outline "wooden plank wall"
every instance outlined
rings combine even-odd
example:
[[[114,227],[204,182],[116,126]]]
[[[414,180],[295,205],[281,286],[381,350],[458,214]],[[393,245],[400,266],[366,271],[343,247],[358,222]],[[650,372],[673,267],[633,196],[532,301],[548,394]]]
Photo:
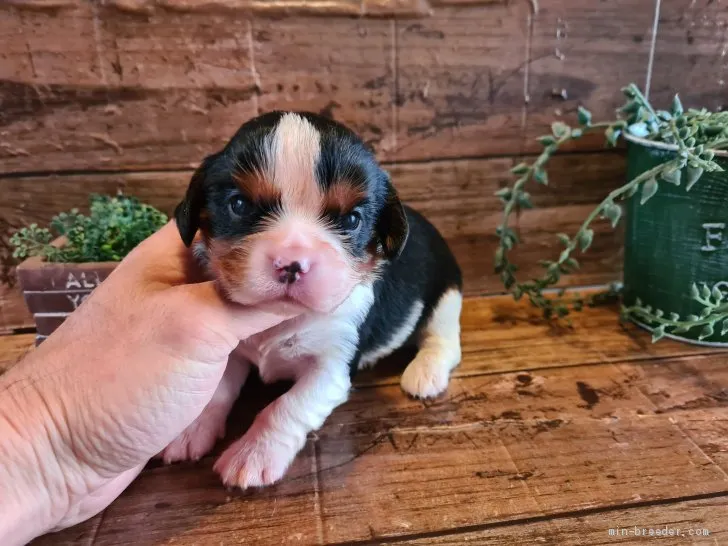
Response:
[[[725,105],[728,74],[728,10],[721,0],[662,0],[654,40],[655,1],[619,0],[597,3],[572,0],[331,0],[320,2],[301,0],[6,0],[0,4],[0,225],[3,233],[32,221],[45,222],[55,213],[83,203],[90,192],[128,191],[170,212],[179,199],[195,165],[208,153],[218,149],[245,119],[273,108],[296,108],[325,113],[354,127],[376,150],[406,200],[425,212],[448,238],[462,263],[469,295],[497,292],[500,286],[491,271],[500,207],[491,194],[509,181],[508,170],[520,157],[538,152],[533,138],[547,131],[553,119],[573,120],[577,105],[586,104],[598,118],[610,116],[621,101],[619,86],[634,81],[643,87],[649,80],[656,102],[667,103],[673,89],[681,89],[685,103],[717,108]],[[553,248],[555,232],[574,232],[583,214],[624,177],[623,154],[603,151],[601,139],[583,141],[553,162],[550,189],[533,191],[537,209],[520,217],[523,244],[518,258],[531,262]],[[603,235],[583,259],[583,270],[568,282],[589,285],[611,280],[620,273],[620,236],[603,227]],[[16,289],[0,284],[0,332],[32,325]]]

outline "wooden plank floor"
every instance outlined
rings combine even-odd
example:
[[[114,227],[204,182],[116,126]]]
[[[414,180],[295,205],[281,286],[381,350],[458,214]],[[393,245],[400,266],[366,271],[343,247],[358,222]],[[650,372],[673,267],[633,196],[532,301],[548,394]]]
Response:
[[[281,387],[263,388],[255,379],[245,387],[231,421],[229,438],[200,462],[162,466],[154,461],[112,506],[88,523],[35,541],[37,545],[196,544],[392,544],[643,544],[651,532],[672,531],[675,536],[660,539],[660,544],[728,544],[728,352],[663,340],[654,346],[645,332],[619,324],[615,308],[588,309],[578,316],[572,329],[545,325],[527,305],[496,297],[467,300],[463,316],[463,361],[444,396],[428,403],[407,398],[398,387],[398,375],[408,355],[400,355],[359,378],[350,398],[309,441],[282,482],[266,489],[243,492],[225,490],[211,469],[215,455],[250,423],[251,416],[281,391]],[[32,334],[0,337],[0,370],[11,366],[32,343]]]

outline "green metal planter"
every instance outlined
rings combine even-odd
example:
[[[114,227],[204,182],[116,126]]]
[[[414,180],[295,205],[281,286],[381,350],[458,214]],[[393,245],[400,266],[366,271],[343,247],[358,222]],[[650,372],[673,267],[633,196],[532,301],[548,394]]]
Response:
[[[728,153],[716,153],[716,160],[726,172],[705,173],[688,193],[683,185],[677,186],[661,181],[657,194],[641,206],[639,193],[627,201],[625,209],[626,231],[624,263],[624,303],[629,306],[634,304],[638,298],[645,304],[662,310],[667,314],[673,312],[683,316],[700,313],[702,306],[691,298],[690,289],[693,282],[701,286],[704,282],[711,290],[715,285],[728,297]],[[627,179],[629,180],[675,156],[677,147],[649,141],[627,135],[628,145]],[[695,328],[684,334],[668,336],[685,342],[715,346],[728,346],[728,334],[722,336],[719,329],[710,337],[699,341],[700,328]]]

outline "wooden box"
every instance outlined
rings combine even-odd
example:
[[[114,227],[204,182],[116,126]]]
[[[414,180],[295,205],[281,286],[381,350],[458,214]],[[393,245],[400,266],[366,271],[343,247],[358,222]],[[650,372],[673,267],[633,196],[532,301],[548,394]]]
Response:
[[[37,331],[36,346],[54,331],[88,296],[111,272],[119,262],[79,263],[54,263],[44,262],[40,257],[33,257],[22,262],[17,269],[18,280],[27,305],[33,316]]]

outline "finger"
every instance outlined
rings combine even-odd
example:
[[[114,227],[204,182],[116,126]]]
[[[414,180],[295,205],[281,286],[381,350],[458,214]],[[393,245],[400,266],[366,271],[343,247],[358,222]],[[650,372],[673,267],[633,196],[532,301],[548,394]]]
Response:
[[[156,256],[176,255],[180,248],[185,248],[178,231],[174,220],[171,220],[139,244],[128,256],[148,255],[152,254]]]
[[[273,302],[252,306],[245,306],[227,301],[220,293],[214,280],[200,283],[179,286],[174,289],[183,293],[187,312],[194,312],[199,320],[204,320],[216,324],[227,330],[238,340],[243,340],[247,338],[300,315],[305,311],[303,307],[291,302]]]
[[[146,464],[141,464],[133,468],[125,471],[111,479],[89,494],[73,507],[72,513],[66,515],[58,526],[52,529],[51,532],[56,532],[77,524],[91,518],[109,506],[131,483],[141,472]]]
[[[156,282],[171,285],[181,284],[186,282],[193,264],[192,254],[189,249],[185,247],[179,235],[174,221],[170,221],[157,231],[139,244],[122,262],[117,269],[123,270],[127,279],[131,278],[135,281]]]

